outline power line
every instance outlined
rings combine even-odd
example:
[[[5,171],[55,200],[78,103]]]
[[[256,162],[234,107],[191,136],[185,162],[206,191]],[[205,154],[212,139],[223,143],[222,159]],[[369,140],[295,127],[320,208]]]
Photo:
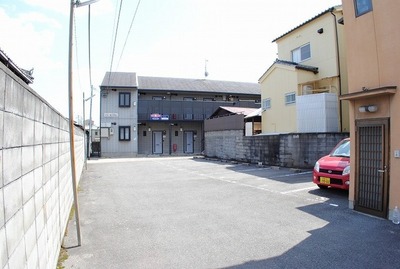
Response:
[[[78,47],[77,33],[76,26],[76,20],[75,13],[73,17],[74,23],[74,29],[75,45],[76,61],[76,66],[77,70],[81,70],[79,68],[79,64]],[[81,81],[79,72],[77,72],[78,79],[79,89],[82,89],[81,85]]]
[[[92,80],[91,63],[91,23],[90,25],[91,20],[89,19],[91,19],[90,14],[91,16],[91,5],[89,5],[88,8],[88,54],[89,60],[88,58],[89,64],[89,75],[90,87],[92,87]]]
[[[115,51],[115,47],[118,33],[119,23],[122,7],[123,0],[120,1],[120,6],[118,15],[117,22],[116,26],[114,39],[113,44],[113,46],[111,58],[110,69],[109,73],[108,84],[110,83],[111,75],[111,74],[113,63]]]
[[[136,17],[137,12],[140,4],[141,0],[139,0],[137,4],[135,12],[131,21],[130,27],[127,34],[121,53],[118,63],[117,68],[118,69],[120,61],[121,61],[126,45],[132,28],[134,21]]]

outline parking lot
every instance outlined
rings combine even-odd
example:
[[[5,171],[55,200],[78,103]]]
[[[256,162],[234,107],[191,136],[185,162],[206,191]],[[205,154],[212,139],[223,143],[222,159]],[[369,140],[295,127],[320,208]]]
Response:
[[[82,246],[77,247],[75,221],[70,221],[64,244],[68,249],[68,258],[64,263],[65,268],[396,268],[400,262],[400,227],[388,221],[364,215],[349,209],[346,191],[328,189],[320,190],[312,181],[312,172],[281,168],[226,162],[188,157],[167,158],[158,157],[154,158],[110,159],[90,160],[81,180],[79,198],[82,239]]]

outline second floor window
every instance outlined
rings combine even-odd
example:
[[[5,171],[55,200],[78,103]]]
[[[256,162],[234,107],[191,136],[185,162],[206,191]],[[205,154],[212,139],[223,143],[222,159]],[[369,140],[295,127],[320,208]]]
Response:
[[[290,93],[285,94],[285,103],[286,105],[295,103],[296,99],[296,96],[294,92]]]
[[[311,58],[311,52],[310,45],[309,43],[293,50],[292,53],[292,61],[296,63],[298,63],[306,60],[310,58]]]
[[[263,99],[262,102],[262,108],[263,110],[270,109],[271,107],[271,99],[269,98],[265,98],[267,99]]]
[[[360,16],[371,11],[372,11],[372,1],[370,0],[354,0],[355,5],[355,9],[356,17]]]
[[[119,141],[128,141],[132,140],[130,138],[130,126],[119,126]]]
[[[119,107],[130,107],[130,103],[131,93],[127,92],[120,92],[119,95]]]

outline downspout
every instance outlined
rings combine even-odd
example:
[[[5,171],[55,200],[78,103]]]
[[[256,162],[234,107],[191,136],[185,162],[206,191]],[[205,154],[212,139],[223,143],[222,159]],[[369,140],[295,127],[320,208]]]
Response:
[[[340,59],[339,46],[338,33],[337,22],[337,18],[335,14],[332,12],[336,9],[334,8],[332,8],[330,12],[333,15],[334,19],[335,30],[336,40],[337,65],[338,69],[339,89],[339,96],[343,95],[342,94],[342,87],[341,74],[341,70],[340,65],[341,67]],[[339,114],[340,112],[339,127],[341,133],[342,131],[343,119],[343,113],[342,102],[343,101],[339,100]]]

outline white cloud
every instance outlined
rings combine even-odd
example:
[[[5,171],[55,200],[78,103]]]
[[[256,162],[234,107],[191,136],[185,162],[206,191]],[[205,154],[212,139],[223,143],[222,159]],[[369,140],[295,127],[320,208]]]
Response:
[[[25,3],[32,6],[37,7],[38,7],[49,10],[68,15],[70,10],[70,1],[68,0],[25,0]]]
[[[55,33],[52,28],[61,28],[61,25],[56,21],[48,18],[42,14],[31,12],[23,14],[13,18],[7,15],[5,11],[0,8],[0,14],[2,27],[0,27],[0,36],[7,37],[2,40],[2,50],[18,65],[22,67],[29,68],[40,64],[40,62],[49,56],[53,48],[55,41]],[[58,63],[47,61],[47,64],[52,68],[56,67]],[[46,28],[43,27],[37,24],[38,22],[46,24]]]

